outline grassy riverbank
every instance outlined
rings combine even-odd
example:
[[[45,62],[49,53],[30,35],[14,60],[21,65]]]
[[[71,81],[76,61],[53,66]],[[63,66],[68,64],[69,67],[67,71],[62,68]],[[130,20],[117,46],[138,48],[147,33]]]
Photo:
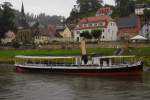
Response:
[[[150,48],[130,48],[124,52],[124,55],[136,55],[137,58],[143,60],[145,65],[145,66],[149,66],[150,68]]]
[[[0,50],[0,63],[6,63],[4,62],[13,63],[14,57],[17,55],[23,55],[38,56],[65,56],[69,55],[70,56],[77,55],[81,55],[81,50],[79,49],[65,49],[49,50],[37,50],[34,49],[30,50]],[[103,55],[112,55],[116,49],[110,48],[88,48],[87,50],[88,54],[92,54]]]

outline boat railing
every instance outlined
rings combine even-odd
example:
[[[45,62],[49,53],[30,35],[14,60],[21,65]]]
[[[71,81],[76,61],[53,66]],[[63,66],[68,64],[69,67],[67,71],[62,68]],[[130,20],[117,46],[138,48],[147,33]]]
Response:
[[[36,64],[29,63],[25,63],[21,65],[34,66],[44,66],[42,67],[49,66],[60,66],[73,67],[81,67],[79,66],[84,67],[88,66],[88,67],[92,66],[90,67],[95,66],[101,66],[97,64],[38,64],[34,63]]]
[[[105,65],[99,64],[77,64],[69,63],[71,64],[67,63],[69,64],[63,63],[37,63],[39,64],[35,63],[23,63],[20,65],[27,66],[35,66],[40,67],[38,66],[43,67],[50,67],[57,66],[61,67],[59,66],[70,67],[102,67],[100,68],[107,67],[117,67],[118,66],[123,67],[127,67],[136,65],[140,65],[139,64],[138,62],[134,63],[120,63],[122,64],[118,63],[113,63]]]

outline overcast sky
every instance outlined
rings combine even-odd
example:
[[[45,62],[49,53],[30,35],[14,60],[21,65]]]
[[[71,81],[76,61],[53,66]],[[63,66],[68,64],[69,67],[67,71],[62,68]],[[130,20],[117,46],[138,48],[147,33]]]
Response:
[[[67,17],[69,16],[71,10],[76,3],[76,0],[0,0],[0,3],[4,2],[8,1],[6,2],[11,2],[13,6],[13,8],[20,10],[21,8],[22,1],[24,3],[25,13],[29,12],[30,13],[38,14],[41,13],[45,13],[49,15],[61,15]],[[104,0],[105,3],[110,4],[114,4],[114,0]]]

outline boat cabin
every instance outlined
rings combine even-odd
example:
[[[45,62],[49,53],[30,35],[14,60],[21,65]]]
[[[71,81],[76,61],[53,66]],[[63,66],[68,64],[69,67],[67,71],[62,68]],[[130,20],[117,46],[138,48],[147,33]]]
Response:
[[[120,64],[121,65],[122,64],[123,65],[128,64],[132,64],[136,62],[135,56],[102,56],[100,57],[93,57],[92,60],[93,64],[96,64],[97,65],[106,67],[107,65],[107,67]]]

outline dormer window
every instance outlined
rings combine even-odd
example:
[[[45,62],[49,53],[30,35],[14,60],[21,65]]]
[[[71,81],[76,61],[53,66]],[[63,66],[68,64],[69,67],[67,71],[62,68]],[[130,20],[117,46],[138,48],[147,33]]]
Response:
[[[87,27],[87,24],[83,24],[83,27]]]
[[[100,21],[99,26],[103,26],[103,24],[105,23],[101,22]]]

